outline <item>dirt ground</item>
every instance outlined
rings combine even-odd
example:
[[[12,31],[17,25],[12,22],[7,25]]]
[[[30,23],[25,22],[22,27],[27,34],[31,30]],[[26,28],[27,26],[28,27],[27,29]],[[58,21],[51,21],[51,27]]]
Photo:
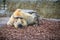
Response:
[[[14,27],[9,27],[5,25],[2,25],[5,27],[1,27],[0,30],[0,40],[60,40],[60,21],[52,21],[43,19],[41,20],[40,21],[40,25],[39,26],[37,25],[30,26],[26,27],[20,28],[15,29]]]

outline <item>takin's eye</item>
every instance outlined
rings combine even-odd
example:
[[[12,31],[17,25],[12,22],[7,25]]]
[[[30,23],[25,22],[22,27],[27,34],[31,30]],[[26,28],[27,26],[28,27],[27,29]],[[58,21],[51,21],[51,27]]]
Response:
[[[23,19],[23,17],[13,17],[16,19]]]

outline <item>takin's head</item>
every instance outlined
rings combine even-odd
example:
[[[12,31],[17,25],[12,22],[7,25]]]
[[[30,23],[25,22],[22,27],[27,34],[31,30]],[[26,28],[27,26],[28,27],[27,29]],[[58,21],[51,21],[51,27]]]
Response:
[[[13,14],[13,17],[15,20],[13,24],[15,28],[20,27],[27,26],[27,24],[26,17],[30,15],[24,14],[26,13],[21,10],[22,9],[17,9]],[[27,17],[27,19],[28,19],[28,18]]]

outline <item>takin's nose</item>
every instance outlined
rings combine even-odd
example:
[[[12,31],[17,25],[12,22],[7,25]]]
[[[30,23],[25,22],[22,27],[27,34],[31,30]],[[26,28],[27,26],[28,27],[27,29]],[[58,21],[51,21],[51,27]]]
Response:
[[[24,26],[22,24],[18,24],[18,27],[22,28]]]

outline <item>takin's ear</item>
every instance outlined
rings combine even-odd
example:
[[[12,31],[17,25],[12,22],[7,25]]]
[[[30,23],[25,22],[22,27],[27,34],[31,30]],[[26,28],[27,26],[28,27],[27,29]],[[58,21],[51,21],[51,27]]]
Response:
[[[16,9],[16,11],[20,12],[22,10],[20,9]]]
[[[17,9],[13,14],[15,16],[21,16],[22,14],[22,10],[21,9]]]

